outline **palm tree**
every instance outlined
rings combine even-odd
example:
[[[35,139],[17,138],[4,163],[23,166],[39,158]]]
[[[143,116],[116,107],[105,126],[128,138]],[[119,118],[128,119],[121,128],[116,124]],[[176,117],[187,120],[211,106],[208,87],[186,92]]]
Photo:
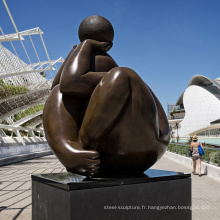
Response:
[[[174,138],[174,133],[173,128],[170,124],[170,137],[171,139]]]
[[[175,130],[177,130],[177,137],[176,135],[177,139],[177,143],[179,140],[179,136],[178,131],[181,126],[179,122],[178,124],[177,121],[174,127]]]

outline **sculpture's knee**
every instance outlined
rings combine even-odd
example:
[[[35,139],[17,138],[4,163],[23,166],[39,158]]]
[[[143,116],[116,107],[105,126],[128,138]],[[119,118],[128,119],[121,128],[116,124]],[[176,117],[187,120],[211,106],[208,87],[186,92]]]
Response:
[[[114,81],[117,80],[123,79],[121,80],[123,80],[127,78],[139,77],[137,73],[133,70],[129,68],[125,67],[116,67],[112,69],[108,74],[110,76],[111,76]]]

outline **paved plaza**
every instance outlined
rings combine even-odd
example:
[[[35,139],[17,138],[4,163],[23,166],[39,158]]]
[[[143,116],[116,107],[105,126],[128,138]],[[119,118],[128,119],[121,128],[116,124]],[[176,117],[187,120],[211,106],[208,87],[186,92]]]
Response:
[[[26,220],[24,219],[31,220],[31,174],[48,173],[53,173],[66,172],[65,169],[54,155],[52,155],[43,157],[25,161],[10,165],[0,167],[0,220]],[[220,219],[220,182],[205,176],[200,177],[197,175],[192,175],[192,207],[193,209],[192,214],[193,220],[199,219],[200,220],[216,220]],[[188,173],[192,170],[168,159],[165,156],[157,162],[152,168],[155,169],[175,171]]]

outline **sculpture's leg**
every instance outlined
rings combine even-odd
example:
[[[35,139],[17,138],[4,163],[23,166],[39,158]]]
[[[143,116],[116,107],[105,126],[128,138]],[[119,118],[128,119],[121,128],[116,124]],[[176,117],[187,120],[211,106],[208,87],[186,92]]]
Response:
[[[96,150],[100,152],[101,166],[103,172],[110,173],[141,173],[152,165],[162,156],[166,149],[167,142],[162,136],[169,136],[169,126],[165,125],[167,120],[159,117],[166,117],[162,112],[163,110],[156,97],[137,74],[132,69],[119,67],[111,70],[101,81],[92,94],[80,131],[80,139],[84,148]],[[160,126],[161,122],[165,130],[161,131]]]
[[[111,129],[114,126],[124,113],[128,105],[134,106],[133,115],[131,111],[129,116],[134,118],[136,113],[142,110],[145,115],[147,114],[150,116],[144,119],[144,123],[151,127],[156,134],[155,135],[159,137],[159,132],[157,114],[157,109],[156,104],[151,93],[142,80],[134,71],[128,68],[118,67],[111,70],[102,80],[96,88],[93,93],[90,100],[80,131],[80,138],[84,147],[86,148],[95,149],[97,143],[101,141],[102,139]],[[142,114],[137,116],[142,120]],[[128,119],[126,120],[132,120],[132,118]]]
[[[84,150],[79,142],[79,131],[78,126],[81,109],[82,104],[82,100],[69,96],[65,96],[60,93],[58,84],[52,91],[49,96],[45,104],[43,116],[43,120],[45,133],[49,144],[53,151],[68,171],[84,175],[91,176],[97,172],[99,163],[99,153],[95,151]]]
[[[125,108],[130,95],[130,85],[129,81],[125,79],[127,77],[123,77],[120,68],[114,68],[105,76],[97,86],[94,91],[92,95],[85,114],[80,131],[80,139],[84,148],[93,148],[93,150],[96,146],[97,142],[100,142],[100,138],[103,138],[105,134],[107,134]]]

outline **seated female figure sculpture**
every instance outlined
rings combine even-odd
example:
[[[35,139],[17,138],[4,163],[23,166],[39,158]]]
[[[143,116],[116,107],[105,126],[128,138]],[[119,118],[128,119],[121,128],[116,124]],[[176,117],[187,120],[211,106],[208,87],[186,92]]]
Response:
[[[52,91],[49,96],[44,107],[43,118],[45,132],[49,145],[55,154],[68,171],[90,177],[100,174],[113,175],[132,175],[142,173],[154,164],[165,152],[170,139],[168,122],[164,111],[159,101],[148,85],[145,84],[136,72],[129,68],[123,67],[119,67],[113,59],[107,52],[111,48],[114,35],[114,31],[110,22],[106,19],[100,16],[95,15],[84,19],[80,25],[78,33],[81,43],[71,51],[58,72],[54,80],[52,87]]]

